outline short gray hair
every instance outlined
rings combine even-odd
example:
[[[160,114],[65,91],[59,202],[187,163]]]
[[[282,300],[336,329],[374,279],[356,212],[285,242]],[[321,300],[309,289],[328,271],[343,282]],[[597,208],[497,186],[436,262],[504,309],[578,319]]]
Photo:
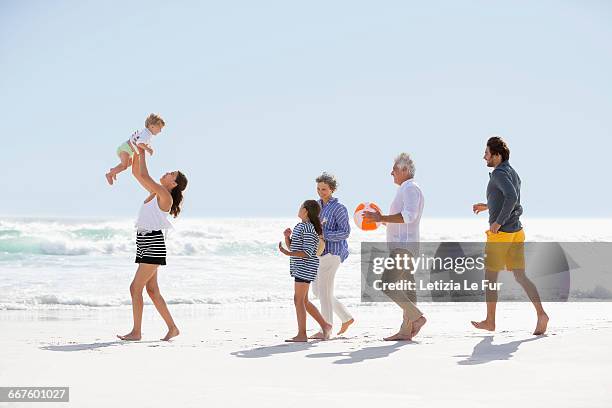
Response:
[[[324,183],[328,185],[333,192],[337,189],[337,181],[334,175],[330,174],[326,172],[323,172],[320,176],[316,178],[316,182],[319,183]]]
[[[415,165],[412,159],[408,153],[402,152],[395,159],[394,164],[400,169],[408,169],[408,171],[411,177],[414,177],[415,173],[416,170]]]

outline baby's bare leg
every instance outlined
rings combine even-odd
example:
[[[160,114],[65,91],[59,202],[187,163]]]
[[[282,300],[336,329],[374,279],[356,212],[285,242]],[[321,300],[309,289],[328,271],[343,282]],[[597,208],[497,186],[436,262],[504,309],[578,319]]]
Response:
[[[118,174],[131,166],[132,161],[128,153],[123,151],[119,153],[120,163],[115,167],[110,169],[109,173],[106,174],[107,181],[112,185]]]

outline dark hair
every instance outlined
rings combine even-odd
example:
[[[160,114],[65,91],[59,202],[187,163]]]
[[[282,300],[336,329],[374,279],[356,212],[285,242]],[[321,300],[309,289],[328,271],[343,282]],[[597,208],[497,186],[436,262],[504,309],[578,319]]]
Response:
[[[487,146],[489,150],[492,155],[500,155],[502,159],[502,162],[509,160],[510,150],[505,141],[500,137],[495,136],[490,138],[487,142]]]
[[[307,210],[308,218],[313,225],[318,235],[322,235],[322,227],[321,222],[319,217],[321,210],[319,203],[315,200],[307,200],[303,203],[303,207]]]
[[[181,204],[183,200],[183,192],[187,186],[188,181],[186,177],[182,172],[178,171],[175,181],[177,184],[171,191],[170,193],[173,200],[172,205],[170,210],[170,214],[175,218],[180,214],[181,210]]]

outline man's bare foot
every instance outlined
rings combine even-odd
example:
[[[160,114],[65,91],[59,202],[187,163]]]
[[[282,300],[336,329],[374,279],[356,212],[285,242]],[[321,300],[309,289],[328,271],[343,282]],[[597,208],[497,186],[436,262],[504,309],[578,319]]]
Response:
[[[125,335],[117,335],[118,338],[125,341],[137,341],[141,340],[141,336],[140,334],[136,334],[132,332],[129,333]]]
[[[109,184],[109,185],[113,185],[114,180],[112,175],[110,174],[112,173],[106,173],[105,175],[106,179]]]
[[[482,322],[471,321],[472,325],[476,328],[490,331],[494,331],[495,329],[495,323],[487,320],[480,321]]]
[[[533,334],[536,335],[541,335],[545,333],[546,331],[549,318],[546,313],[543,314],[538,316],[538,318],[536,328]]]
[[[412,339],[410,333],[399,332],[389,337],[386,337],[382,340],[389,341],[411,341]]]
[[[308,340],[309,339],[305,336],[295,336],[295,337],[288,339],[285,340],[285,342],[307,342]]]
[[[347,331],[350,325],[354,323],[354,319],[352,317],[351,319],[345,322],[343,322],[341,327],[337,334],[340,335]]]
[[[174,337],[178,336],[180,333],[177,327],[175,326],[171,327],[165,337],[160,340],[164,341],[168,341]]]
[[[313,339],[324,340],[324,334],[320,331],[315,334],[308,337],[309,339]]]
[[[427,321],[425,317],[421,316],[416,320],[412,323],[412,330],[410,336],[412,338],[413,338],[419,333],[420,329],[424,326]]]

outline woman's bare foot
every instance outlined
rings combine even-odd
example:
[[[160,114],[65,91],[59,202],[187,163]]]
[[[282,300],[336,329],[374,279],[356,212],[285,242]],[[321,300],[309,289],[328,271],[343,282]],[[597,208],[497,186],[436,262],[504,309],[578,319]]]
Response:
[[[333,327],[331,324],[327,324],[323,326],[322,325],[323,340],[329,340],[331,336],[331,334]]]
[[[168,341],[174,337],[178,336],[180,333],[177,327],[175,326],[174,326],[168,330],[168,332],[165,337],[160,340],[164,341]]]
[[[324,338],[324,334],[320,331],[315,334],[308,337],[310,339],[314,339],[323,340]]]
[[[389,341],[411,341],[412,339],[411,335],[408,333],[406,333],[399,332],[389,337],[386,337],[382,340]]]
[[[425,317],[421,316],[416,320],[412,323],[412,330],[410,336],[412,338],[413,338],[419,333],[420,329],[424,326],[427,321]]]
[[[307,342],[308,340],[309,339],[305,336],[299,336],[299,335],[289,339],[284,340],[286,341],[284,342]]]
[[[546,313],[543,314],[538,316],[538,318],[536,328],[533,334],[536,335],[541,335],[545,333],[546,331],[549,318]]]
[[[472,325],[476,328],[485,330],[490,331],[495,331],[495,323],[491,321],[486,320],[480,321],[482,322],[471,321]]]
[[[354,323],[354,319],[352,317],[351,319],[345,322],[343,322],[341,327],[337,334],[340,335],[347,331],[350,325]]]
[[[117,335],[118,338],[125,341],[137,341],[141,340],[141,334],[137,334],[132,331],[132,332],[129,333],[125,335]]]
[[[106,179],[109,184],[109,185],[113,185],[114,180],[112,175],[110,174],[112,173],[106,173],[105,175]]]

